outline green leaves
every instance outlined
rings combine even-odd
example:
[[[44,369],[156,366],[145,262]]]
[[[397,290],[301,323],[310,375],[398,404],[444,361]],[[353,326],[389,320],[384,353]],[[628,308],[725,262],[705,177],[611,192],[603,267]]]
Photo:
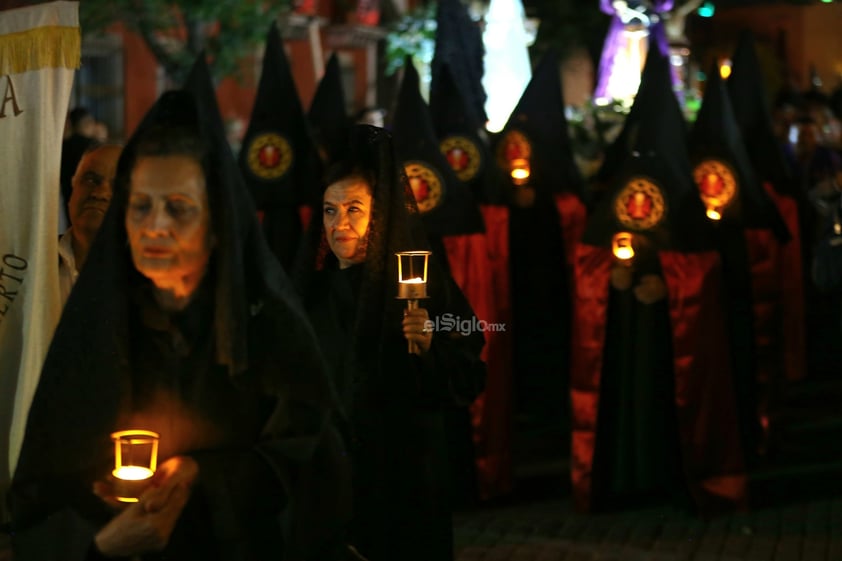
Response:
[[[407,55],[428,64],[432,61],[435,48],[436,22],[436,13],[437,3],[432,1],[424,5],[420,5],[397,21],[389,26],[386,38],[386,74],[390,76],[403,66]]]
[[[244,56],[254,53],[263,43],[270,25],[282,12],[290,8],[291,0],[269,2],[262,0],[86,0],[80,3],[80,17],[83,34],[102,32],[113,23],[122,22],[126,28],[140,34],[172,81],[180,83],[201,51],[205,50],[209,56],[211,69],[217,79],[228,76],[239,76],[240,64]]]

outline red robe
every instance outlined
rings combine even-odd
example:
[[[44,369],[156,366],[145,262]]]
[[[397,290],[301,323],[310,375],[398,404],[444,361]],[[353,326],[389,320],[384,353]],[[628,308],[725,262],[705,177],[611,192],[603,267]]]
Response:
[[[511,300],[509,277],[509,230],[508,207],[483,204],[480,208],[483,215],[486,233],[444,237],[443,240],[453,279],[465,295],[479,320],[484,320],[490,324],[503,325],[505,331],[489,330],[485,332],[486,343],[481,356],[487,365],[486,389],[470,406],[480,499],[487,500],[509,494],[512,490],[512,367]]]
[[[561,225],[566,258],[569,269],[572,270],[575,258],[576,247],[582,238],[586,224],[587,216],[587,211],[585,206],[579,197],[569,192],[555,194],[554,198],[557,210],[561,220]]]
[[[791,239],[782,247],[778,271],[781,282],[781,297],[783,332],[782,348],[783,352],[785,378],[791,381],[801,379],[806,373],[806,350],[805,289],[803,277],[803,261],[799,219],[797,203],[792,197],[778,194],[769,183],[765,183],[764,187],[776,205],[791,235]]]
[[[737,426],[736,408],[721,299],[720,261],[716,252],[693,253],[659,252],[660,262],[668,293],[674,362],[675,396],[683,471],[688,489],[701,510],[716,510],[726,503],[743,506],[746,500],[746,482]],[[597,424],[611,271],[615,261],[609,249],[580,243],[576,253],[575,270],[571,380],[572,423],[571,473],[575,506],[582,511],[590,510],[593,485],[593,461],[597,435]]]
[[[770,230],[747,229],[745,233],[748,250],[754,317],[755,347],[757,366],[756,379],[759,385],[767,385],[770,381],[780,379],[784,372],[785,359],[783,336],[784,329],[783,322],[781,259],[781,247]]]

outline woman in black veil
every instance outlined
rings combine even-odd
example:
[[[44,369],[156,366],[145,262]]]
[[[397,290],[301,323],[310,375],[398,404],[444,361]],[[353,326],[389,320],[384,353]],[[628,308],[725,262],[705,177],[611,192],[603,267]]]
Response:
[[[331,167],[326,174],[322,213],[314,220],[294,278],[304,297],[305,306],[330,364],[347,422],[344,433],[350,449],[353,475],[354,506],[349,543],[368,560],[437,561],[453,558],[451,516],[447,488],[446,438],[443,405],[450,402],[470,403],[484,387],[485,366],[478,357],[485,341],[477,327],[474,314],[461,292],[431,256],[428,283],[429,299],[422,300],[419,309],[410,312],[397,296],[397,251],[425,250],[428,246],[408,180],[396,164],[390,134],[379,128],[359,124],[352,131],[349,157]],[[408,353],[407,340],[418,345],[418,353]],[[462,322],[451,325],[446,319]]]
[[[284,273],[263,241],[250,201],[224,138],[206,67],[200,63],[191,76],[191,89],[166,93],[159,99],[126,147],[119,163],[112,204],[56,331],[31,408],[24,441],[10,496],[17,560],[125,558],[196,560],[334,559],[339,557],[350,495],[344,449],[331,423],[336,401],[314,334]],[[114,464],[111,432],[140,428],[160,433],[159,468],[138,502],[119,510],[114,509],[107,477]]]

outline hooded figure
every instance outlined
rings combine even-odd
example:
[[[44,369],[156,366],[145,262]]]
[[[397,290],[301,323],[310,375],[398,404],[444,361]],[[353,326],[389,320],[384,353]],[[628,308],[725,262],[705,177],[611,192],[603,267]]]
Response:
[[[323,161],[327,164],[341,160],[345,155],[352,122],[347,112],[345,96],[342,84],[342,75],[338,55],[334,52],[328,60],[324,74],[317,87],[308,114],[308,120],[312,126]]]
[[[806,365],[805,283],[803,279],[808,273],[806,264],[810,262],[809,210],[803,193],[799,192],[772,129],[772,122],[758,59],[751,34],[746,32],[741,37],[733,58],[733,69],[727,84],[735,115],[755,173],[774,202],[786,225],[792,239],[783,246],[781,253],[781,268],[784,273],[781,279],[782,309],[785,330],[783,341],[785,379],[796,380],[805,375]]]
[[[430,112],[420,93],[418,75],[413,66],[407,64],[395,112],[393,130],[397,157],[402,161],[432,244],[444,256],[451,275],[465,295],[480,319],[495,324],[503,322],[492,312],[495,293],[489,279],[489,253],[483,217],[467,185],[459,179],[442,150],[433,128]],[[472,404],[470,409],[462,407],[449,411],[448,421],[451,440],[450,453],[454,474],[453,488],[461,492],[458,502],[470,504],[475,501],[478,492],[485,497],[489,496],[485,483],[488,477],[498,477],[498,463],[502,458],[489,457],[487,426],[491,415],[500,415],[506,420],[506,402],[499,403],[503,411],[487,411],[482,404]],[[500,392],[500,384],[495,380],[491,386]],[[505,432],[499,444],[506,445]],[[504,361],[498,366],[509,367]],[[486,354],[492,350],[486,345]]]
[[[501,185],[486,140],[480,137],[481,124],[470,119],[466,104],[458,89],[449,65],[444,64],[441,70],[441,79],[431,86],[430,110],[440,149],[459,181],[471,190],[482,214],[485,230],[480,240],[474,243],[475,237],[447,237],[444,241],[450,261],[451,274],[468,298],[478,316],[492,324],[508,326],[512,324],[509,249],[509,210],[505,203]],[[487,331],[484,359],[489,366],[485,390],[472,406],[473,434],[480,499],[487,500],[512,492],[512,335],[510,330]]]
[[[119,161],[112,203],[56,330],[28,418],[26,434],[9,498],[14,527],[13,546],[17,559],[74,560],[140,556],[148,553],[179,560],[338,559],[349,508],[349,472],[338,432],[331,427],[336,400],[317,341],[289,281],[264,241],[250,200],[225,138],[207,67],[201,58],[189,77],[187,89],[165,93],[152,108],[126,146]],[[116,512],[111,503],[115,490],[106,480],[115,465],[115,449],[109,437],[114,431],[139,428],[159,433],[158,470],[136,503]]]
[[[392,126],[396,156],[403,164],[419,209],[421,220],[434,245],[444,237],[481,233],[484,227],[482,217],[471,193],[458,179],[440,149],[433,126],[429,110],[420,93],[419,76],[413,65],[408,63],[404,67],[404,75],[397,101]]]
[[[529,420],[515,428],[520,432],[536,432],[559,431],[554,443],[567,436],[569,343],[571,302],[570,283],[574,249],[581,237],[585,222],[584,185],[574,159],[564,109],[558,54],[551,50],[541,60],[522,96],[495,144],[495,161],[512,201],[509,217],[511,287],[512,299],[516,411]],[[561,445],[557,457],[563,456],[566,447]],[[518,172],[527,177],[514,179]]]
[[[405,560],[432,561],[452,559],[453,552],[444,409],[454,403],[467,405],[481,392],[486,370],[479,357],[483,344],[482,332],[468,328],[477,321],[463,295],[434,259],[430,258],[426,285],[429,298],[418,300],[418,308],[408,311],[406,302],[397,298],[397,252],[425,250],[428,244],[407,179],[395,158],[389,133],[376,127],[356,125],[352,132],[349,158],[327,171],[323,213],[315,217],[296,272],[296,282],[332,370],[348,422],[345,428],[354,474],[354,512],[349,542],[369,561]],[[407,341],[419,346],[408,352]]]
[[[717,247],[723,264],[725,303],[731,349],[731,362],[735,380],[744,450],[750,457],[761,445],[761,426],[769,426],[765,420],[769,380],[781,379],[784,366],[781,279],[786,273],[781,269],[780,256],[781,248],[791,237],[776,207],[754,172],[742,139],[725,85],[715,66],[709,74],[703,102],[690,136],[689,147],[694,166],[694,177],[708,217],[715,226]]]
[[[606,148],[604,158],[596,177],[597,184],[593,203],[597,202],[602,194],[602,190],[605,185],[612,185],[626,159],[631,152],[643,117],[644,104],[634,103],[631,108],[623,123],[623,128],[611,144]],[[657,71],[650,67],[654,64],[659,64],[661,59],[653,56],[648,56],[641,75],[641,83],[635,99],[641,96],[645,98],[660,95],[649,92],[653,88],[658,88],[657,81],[650,79],[646,80],[642,78]],[[683,122],[683,115],[679,105],[670,103],[665,109],[670,111],[677,112],[678,118]],[[656,38],[650,37],[650,52],[652,52],[651,44]]]
[[[460,94],[464,101],[464,109],[466,118],[475,123],[485,123],[488,119],[485,109],[487,96],[482,83],[484,71],[484,45],[480,24],[472,20],[465,4],[458,0],[441,0],[438,4],[436,14],[436,25],[435,50],[431,65],[430,102],[431,107],[439,105],[443,101],[440,96],[448,94],[447,90],[441,87],[440,81],[445,80],[445,68],[448,67],[453,73],[449,78],[455,81]]]
[[[641,118],[631,150],[613,185],[590,217],[576,257],[571,389],[573,405],[572,476],[575,504],[581,510],[599,510],[647,501],[684,501],[688,491],[698,509],[706,511],[742,503],[746,493],[739,437],[733,429],[737,419],[720,296],[720,262],[710,239],[711,231],[693,181],[685,146],[685,128],[671,86],[668,61],[652,50],[642,80],[651,82],[635,100]]]
[[[272,23],[268,34],[261,76],[249,125],[244,138],[239,158],[240,167],[258,210],[262,212],[263,230],[270,247],[287,270],[292,265],[307,221],[317,198],[314,187],[321,177],[321,161],[309,129],[309,124],[302,108],[276,23]]]

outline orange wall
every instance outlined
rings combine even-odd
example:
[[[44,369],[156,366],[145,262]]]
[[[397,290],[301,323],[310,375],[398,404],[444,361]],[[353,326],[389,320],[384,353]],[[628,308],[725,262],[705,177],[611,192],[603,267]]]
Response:
[[[157,62],[139,35],[115,27],[115,31],[121,32],[124,38],[125,130],[126,138],[130,135],[159,95]],[[253,59],[243,61],[242,76],[239,81],[229,78],[222,80],[217,88],[217,97],[223,121],[240,120],[246,126],[249,121],[260,75],[260,64]],[[319,78],[315,74],[310,46],[306,40],[291,40],[285,42],[285,48],[298,94],[305,112],[309,109]],[[364,49],[351,49],[357,71],[356,91],[347,93],[352,96],[356,107],[363,107],[366,90],[365,76],[366,54]],[[323,55],[326,59],[332,52],[325,47]]]
[[[802,89],[809,88],[810,65],[815,65],[827,91],[836,86],[838,77],[842,72],[842,3],[795,6],[773,5],[760,7],[724,9],[717,11],[712,23],[717,30],[716,37],[722,43],[728,43],[732,49],[737,33],[744,28],[752,30],[760,42],[774,45],[780,32],[786,32],[786,62],[795,85]],[[778,80],[786,78],[779,75]]]
[[[124,60],[124,133],[127,139],[140,122],[142,118],[158,97],[157,86],[158,77],[156,60],[140,36],[123,30]]]
[[[839,77],[842,73],[842,5],[837,4],[820,4],[806,8],[806,32],[804,36],[804,51],[807,64],[813,63],[820,77],[824,83],[824,90],[829,92],[839,84]]]

